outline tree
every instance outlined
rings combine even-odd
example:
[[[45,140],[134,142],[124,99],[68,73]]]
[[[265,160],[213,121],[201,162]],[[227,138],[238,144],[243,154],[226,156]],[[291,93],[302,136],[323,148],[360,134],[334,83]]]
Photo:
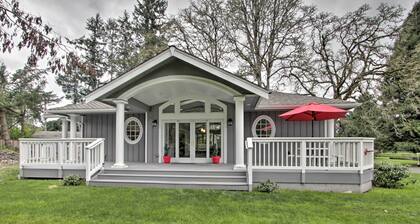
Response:
[[[133,22],[134,26],[134,30],[138,36],[142,36],[144,38],[144,42],[141,48],[141,61],[144,61],[156,55],[160,52],[167,47],[167,40],[165,36],[165,30],[168,28],[165,13],[168,4],[166,0],[137,0],[134,10],[133,15],[134,20]]]
[[[180,11],[174,22],[174,32],[172,36],[173,41],[175,41],[178,47],[188,52],[189,53],[199,57],[208,62],[219,67],[227,67],[228,63],[232,61],[230,55],[233,49],[228,40],[228,34],[226,24],[226,10],[225,1],[221,0],[197,0],[192,2],[189,7]]]
[[[307,93],[314,96],[320,92],[322,96],[330,96],[334,98],[345,100],[355,98],[359,95],[375,88],[377,84],[381,79],[386,70],[387,64],[387,59],[392,52],[390,44],[398,35],[398,28],[401,21],[402,9],[398,7],[381,4],[374,15],[369,12],[370,8],[368,5],[363,5],[358,9],[341,17],[334,16],[330,14],[322,13],[318,14],[312,18],[312,29],[309,36],[306,57],[302,57],[300,61],[291,65],[292,69],[289,75],[298,87],[298,91],[302,90]]]
[[[344,119],[339,120],[339,127],[338,132],[339,136],[346,137],[371,137],[375,138],[375,148],[378,148],[382,150],[387,149],[389,144],[390,144],[389,139],[383,131],[386,125],[386,121],[380,116],[383,112],[383,108],[379,104],[377,99],[373,96],[366,93],[362,95],[356,100],[362,104],[357,107]]]
[[[116,48],[117,67],[120,73],[124,72],[132,68],[140,63],[141,59],[140,54],[140,50],[143,42],[143,38],[140,34],[135,32],[134,22],[132,21],[128,12],[124,11],[123,15],[117,19],[117,23],[119,28],[117,32],[118,32],[118,36]]]
[[[227,5],[228,9],[226,22],[227,21],[229,33],[229,40],[234,46],[235,53],[241,60],[242,69],[247,73],[252,74],[251,78],[260,85],[270,90],[272,82],[280,82],[289,67],[290,62],[299,56],[302,51],[303,41],[303,32],[308,22],[307,18],[315,11],[312,7],[304,7],[301,0],[274,0],[270,1],[256,0],[229,0]]]
[[[0,71],[1,89],[0,96],[0,112],[2,131],[1,135],[5,141],[10,140],[9,128],[17,125],[18,124],[22,133],[24,133],[26,125],[31,121],[41,121],[41,114],[45,109],[47,104],[53,102],[57,102],[59,99],[51,92],[45,90],[46,81],[45,76],[45,71],[28,67],[18,70],[12,74],[6,71],[5,66],[2,64]],[[6,122],[11,121],[9,125]]]
[[[66,69],[59,73],[56,78],[57,83],[61,86],[63,91],[66,95],[66,98],[71,99],[75,103],[80,102],[85,95],[102,85],[101,79],[106,72],[107,67],[106,62],[105,35],[105,24],[99,13],[88,19],[86,23],[86,28],[88,32],[88,36],[83,36],[71,42],[77,47],[75,48],[79,51],[81,62],[83,63],[66,63]],[[88,70],[83,69],[85,65],[89,65],[92,69]]]
[[[382,93],[381,100],[383,101],[384,115],[388,125],[383,131],[389,136],[392,147],[398,150],[408,150],[420,152],[420,59],[420,2],[417,2],[401,27],[399,38],[395,41],[394,51],[389,62],[389,68],[380,87]]]
[[[46,130],[49,131],[61,131],[62,127],[62,121],[58,119],[58,120],[47,121],[45,125],[46,125]]]
[[[77,63],[78,58],[66,44],[62,42],[61,37],[55,33],[51,27],[43,22],[42,18],[26,12],[20,8],[20,3],[16,0],[0,0],[0,35],[1,49],[3,53],[7,52],[9,53],[15,49],[28,49],[30,54],[27,60],[27,65],[30,67],[35,67],[40,59],[47,59],[48,69],[53,72],[59,72],[64,69],[66,63]],[[89,70],[89,66],[84,66],[84,69]]]

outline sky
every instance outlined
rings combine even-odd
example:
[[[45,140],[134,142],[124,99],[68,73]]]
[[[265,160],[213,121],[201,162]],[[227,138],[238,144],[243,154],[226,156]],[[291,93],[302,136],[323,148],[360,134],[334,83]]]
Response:
[[[85,35],[85,22],[89,17],[93,16],[97,13],[100,13],[102,17],[107,18],[118,17],[125,10],[132,11],[136,0],[43,0],[20,0],[21,7],[26,11],[34,15],[41,16],[43,21],[50,25],[54,31],[62,36],[72,39]],[[376,8],[380,3],[384,2],[392,4],[400,4],[405,10],[406,15],[417,0],[302,0],[309,5],[315,5],[319,10],[333,13],[339,16],[356,9],[363,4],[369,4],[372,8]],[[15,51],[10,54],[0,53],[0,60],[5,64],[10,72],[23,67],[27,58],[25,51]],[[188,7],[192,0],[168,0],[167,14],[175,16],[180,9]],[[59,96],[64,96],[60,86],[57,85],[53,73],[47,76],[48,83],[46,89],[55,93]],[[68,104],[70,101],[64,100],[56,106]]]

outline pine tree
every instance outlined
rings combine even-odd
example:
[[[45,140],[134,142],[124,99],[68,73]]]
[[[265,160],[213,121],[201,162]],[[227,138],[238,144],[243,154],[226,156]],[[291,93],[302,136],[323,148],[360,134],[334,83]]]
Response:
[[[411,12],[402,25],[399,38],[396,42],[394,48],[394,52],[389,62],[390,66],[381,87],[382,93],[381,99],[383,102],[385,115],[388,121],[387,126],[383,131],[389,136],[391,142],[395,142],[393,148],[397,150],[403,150],[420,151],[420,58],[420,2],[417,2]]]
[[[124,11],[123,15],[117,19],[118,33],[117,45],[116,50],[117,58],[116,62],[120,73],[124,72],[132,68],[140,63],[140,47],[143,40],[142,36],[136,35],[134,29],[133,22],[128,12]]]
[[[81,60],[81,64],[73,64],[70,62],[66,65],[66,69],[64,71],[57,75],[56,80],[61,87],[66,96],[67,99],[71,99],[73,103],[77,103],[81,101],[83,97],[95,89],[101,86],[103,82],[102,78],[106,72],[107,67],[106,62],[105,35],[105,24],[99,13],[88,19],[86,24],[86,28],[88,32],[88,36],[83,36],[73,41],[74,44],[79,52]],[[82,65],[86,65],[93,69],[83,69]]]
[[[137,0],[137,4],[135,6],[133,14],[134,20],[134,30],[137,36],[142,36],[144,39],[141,49],[141,60],[144,61],[156,55],[160,52],[167,47],[168,40],[165,36],[165,31],[167,28],[167,19],[165,15],[166,10],[168,5],[166,0]]]

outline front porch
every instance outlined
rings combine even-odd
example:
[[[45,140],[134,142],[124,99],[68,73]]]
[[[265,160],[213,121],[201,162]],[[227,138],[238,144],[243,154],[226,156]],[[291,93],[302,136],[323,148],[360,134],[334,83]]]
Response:
[[[86,178],[87,184],[99,186],[145,186],[224,189],[233,190],[252,190],[253,186],[269,179],[278,183],[281,187],[297,189],[310,189],[332,191],[344,191],[363,192],[369,190],[373,166],[373,139],[363,138],[248,138],[246,142],[246,169],[236,169],[233,164],[190,164],[132,163],[128,162],[124,168],[116,168],[113,162],[105,162],[104,145],[104,139],[21,139],[20,146],[20,177],[25,178],[61,178],[65,176],[75,174]]]

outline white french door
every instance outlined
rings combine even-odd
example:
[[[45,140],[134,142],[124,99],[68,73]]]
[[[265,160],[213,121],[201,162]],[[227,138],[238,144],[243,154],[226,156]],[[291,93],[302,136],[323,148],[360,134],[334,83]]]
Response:
[[[164,121],[162,126],[163,130],[163,145],[172,157],[172,161],[176,163],[210,163],[212,154],[216,154],[223,157],[224,130],[225,124],[222,120],[170,120],[168,121]]]

